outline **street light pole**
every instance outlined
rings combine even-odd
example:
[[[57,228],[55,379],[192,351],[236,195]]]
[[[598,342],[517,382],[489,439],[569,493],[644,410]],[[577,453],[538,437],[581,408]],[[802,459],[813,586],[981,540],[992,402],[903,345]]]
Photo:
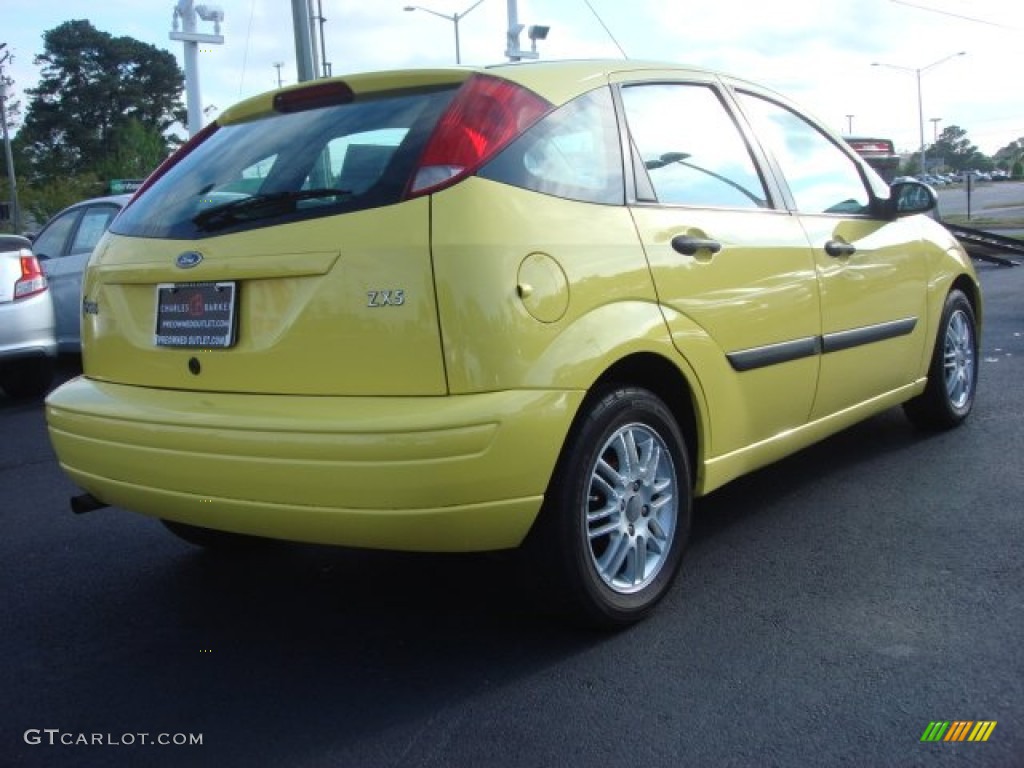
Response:
[[[446,14],[427,8],[420,6],[405,6],[403,10],[410,12],[420,10],[445,19],[452,22],[454,27],[455,46],[456,56],[456,63],[461,65],[461,59],[459,29],[459,21],[467,15],[485,0],[478,0],[475,3],[462,13],[456,13],[452,15]]]
[[[0,125],[2,125],[2,132],[10,198],[10,215],[15,234],[21,234],[21,216],[18,196],[14,162],[11,147],[11,142],[7,124],[8,120],[6,106],[6,100],[8,83],[3,71],[3,65],[13,58],[8,50],[0,58]],[[7,43],[1,43],[0,51],[7,47]]]
[[[920,174],[926,174],[926,148],[925,144],[922,90],[921,78],[924,73],[953,58],[965,55],[965,50],[948,55],[926,66],[918,68],[909,67],[877,62],[873,62],[871,66],[877,66],[912,72],[916,75],[919,119],[920,157]]]

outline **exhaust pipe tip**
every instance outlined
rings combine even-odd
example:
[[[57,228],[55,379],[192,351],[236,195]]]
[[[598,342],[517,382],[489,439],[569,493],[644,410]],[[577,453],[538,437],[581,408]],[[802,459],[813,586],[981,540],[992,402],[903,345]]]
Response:
[[[70,503],[71,511],[75,514],[83,514],[111,506],[87,493],[70,497]]]

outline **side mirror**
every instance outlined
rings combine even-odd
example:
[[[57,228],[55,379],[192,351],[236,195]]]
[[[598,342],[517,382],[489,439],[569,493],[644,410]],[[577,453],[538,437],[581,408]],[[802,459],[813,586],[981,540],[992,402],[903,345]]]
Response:
[[[891,187],[891,194],[888,202],[890,214],[894,218],[927,212],[935,209],[938,204],[937,196],[934,190],[927,185],[916,181],[895,182]]]

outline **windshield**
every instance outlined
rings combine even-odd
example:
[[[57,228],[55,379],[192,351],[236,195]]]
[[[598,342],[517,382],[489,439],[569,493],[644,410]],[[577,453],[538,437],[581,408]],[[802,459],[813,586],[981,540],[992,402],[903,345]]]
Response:
[[[161,238],[188,239],[392,204],[401,200],[411,174],[434,125],[454,93],[454,87],[414,92],[386,93],[340,105],[264,117],[247,122],[220,127],[165,174],[124,211],[111,229],[117,234]]]

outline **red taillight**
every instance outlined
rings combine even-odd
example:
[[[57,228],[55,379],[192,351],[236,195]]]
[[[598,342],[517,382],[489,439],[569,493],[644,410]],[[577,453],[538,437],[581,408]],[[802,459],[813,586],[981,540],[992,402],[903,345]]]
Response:
[[[551,104],[534,93],[519,85],[487,75],[474,75],[462,85],[436,126],[428,142],[409,187],[408,196],[414,196],[437,190],[470,174],[526,130],[551,108]]]
[[[24,248],[20,253],[20,262],[22,277],[15,282],[14,289],[14,299],[22,299],[47,290],[47,280],[36,257]]]

